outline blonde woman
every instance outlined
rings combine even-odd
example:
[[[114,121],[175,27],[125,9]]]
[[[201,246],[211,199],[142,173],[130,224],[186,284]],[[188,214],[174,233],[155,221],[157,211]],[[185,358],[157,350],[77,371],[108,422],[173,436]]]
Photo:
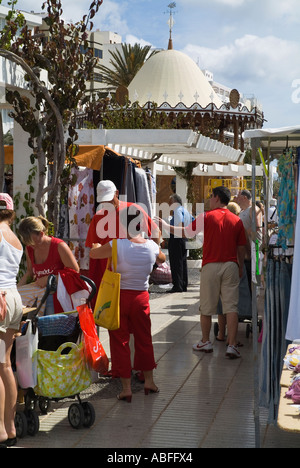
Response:
[[[15,217],[13,202],[11,198],[8,194],[0,193],[0,291],[5,293],[7,308],[6,314],[4,318],[0,323],[0,447],[4,448],[16,444],[16,431],[14,422],[15,416],[17,397],[17,387],[11,365],[10,357],[14,340],[14,336],[19,329],[22,316],[22,301],[17,289],[17,282],[16,278],[19,270],[19,266],[23,253],[22,245],[10,227]]]
[[[17,287],[20,287],[34,281],[36,286],[43,289],[47,284],[48,276],[52,274],[56,275],[59,271],[65,268],[69,268],[79,273],[79,267],[73,254],[67,244],[62,240],[48,235],[49,222],[43,216],[35,217],[31,216],[22,220],[19,226],[19,234],[23,242],[26,246],[26,258],[27,268],[26,272],[19,282]],[[54,312],[52,304],[54,299],[50,295],[46,304],[46,310],[45,314],[49,314]]]

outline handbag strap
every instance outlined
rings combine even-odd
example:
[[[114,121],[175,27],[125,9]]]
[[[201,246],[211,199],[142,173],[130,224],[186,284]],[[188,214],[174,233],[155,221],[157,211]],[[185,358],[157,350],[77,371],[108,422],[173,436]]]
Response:
[[[112,262],[114,270],[115,273],[117,270],[117,239],[113,239],[112,244]]]
[[[112,242],[112,257],[108,259],[107,268],[110,269],[111,269],[111,266],[113,266],[113,271],[116,272],[117,270],[117,239],[113,239]]]

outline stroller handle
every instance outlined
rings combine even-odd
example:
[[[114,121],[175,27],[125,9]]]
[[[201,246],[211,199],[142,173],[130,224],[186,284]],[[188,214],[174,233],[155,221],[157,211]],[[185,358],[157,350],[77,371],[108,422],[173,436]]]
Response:
[[[83,275],[80,275],[80,278],[91,286],[92,290],[88,298],[87,299],[87,303],[90,303],[94,296],[96,295],[97,289],[95,284],[94,281],[87,277]]]

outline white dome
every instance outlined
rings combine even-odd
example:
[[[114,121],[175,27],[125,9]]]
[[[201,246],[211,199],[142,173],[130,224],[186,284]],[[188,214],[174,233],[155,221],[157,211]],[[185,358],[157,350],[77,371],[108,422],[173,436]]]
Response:
[[[157,53],[145,62],[128,87],[130,102],[136,102],[137,100],[142,107],[148,101],[154,102],[159,106],[164,102],[168,102],[173,108],[180,102],[184,103],[188,108],[196,102],[204,107],[213,102],[219,108],[222,104],[222,102],[215,92],[195,62],[188,56],[178,51],[172,50],[167,50]]]

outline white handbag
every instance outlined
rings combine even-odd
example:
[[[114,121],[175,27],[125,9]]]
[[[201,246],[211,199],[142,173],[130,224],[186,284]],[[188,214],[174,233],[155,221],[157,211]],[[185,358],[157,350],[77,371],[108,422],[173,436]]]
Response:
[[[16,360],[17,378],[19,386],[24,389],[29,388],[34,388],[37,383],[37,371],[36,352],[38,348],[38,332],[33,333],[31,320],[27,320],[27,329],[25,335],[20,336],[16,338]]]

